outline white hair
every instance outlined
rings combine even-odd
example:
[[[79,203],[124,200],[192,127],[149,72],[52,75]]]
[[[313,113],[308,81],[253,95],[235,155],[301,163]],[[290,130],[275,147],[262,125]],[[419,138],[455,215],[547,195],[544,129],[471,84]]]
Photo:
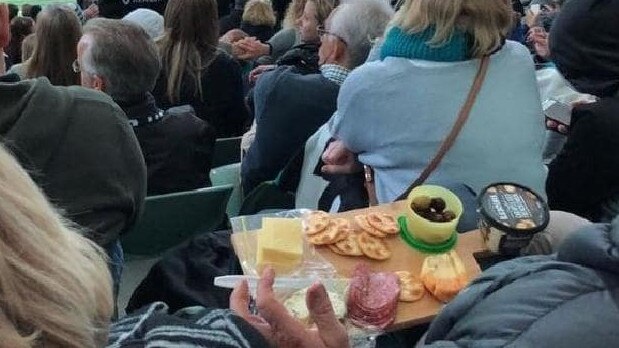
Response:
[[[143,8],[139,8],[127,14],[123,19],[129,21],[138,25],[144,29],[150,37],[151,39],[155,39],[163,35],[164,29],[164,17],[158,13],[152,10]]]
[[[345,41],[350,59],[350,68],[355,68],[365,62],[374,41],[383,35],[386,27],[394,15],[394,11],[387,0],[343,0],[332,14],[329,23],[329,32],[337,35]]]

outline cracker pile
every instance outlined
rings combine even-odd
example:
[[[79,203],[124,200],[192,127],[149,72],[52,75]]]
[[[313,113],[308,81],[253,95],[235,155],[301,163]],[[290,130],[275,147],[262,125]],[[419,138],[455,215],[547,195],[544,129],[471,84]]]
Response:
[[[318,211],[310,214],[306,221],[305,231],[307,235],[308,242],[315,245],[323,245],[327,246],[335,253],[346,256],[364,256],[376,260],[385,260],[390,258],[392,253],[383,239],[390,236],[396,236],[399,232],[399,227],[394,216],[384,213],[371,213],[364,215],[358,215],[354,218],[357,228],[353,228],[348,220],[340,218],[332,218],[325,212]]]

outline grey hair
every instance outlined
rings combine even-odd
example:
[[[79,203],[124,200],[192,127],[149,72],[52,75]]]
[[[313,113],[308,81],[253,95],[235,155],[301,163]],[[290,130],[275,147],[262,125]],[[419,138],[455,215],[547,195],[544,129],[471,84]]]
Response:
[[[83,56],[81,69],[86,73],[95,74],[102,78],[106,84],[106,92],[117,102],[127,101],[133,98],[141,96],[153,90],[161,68],[161,64],[155,44],[141,27],[128,21],[102,18],[96,18],[87,22],[83,29],[83,35],[90,37],[90,43]]]
[[[331,16],[328,31],[339,36],[346,42],[348,53],[350,57],[350,68],[354,68],[364,63],[375,40],[383,35],[387,25],[394,15],[394,11],[386,0],[343,0]]]
[[[164,31],[164,17],[155,11],[149,9],[143,8],[139,8],[127,14],[123,19],[137,24],[143,28],[153,40],[154,40],[163,35]]]

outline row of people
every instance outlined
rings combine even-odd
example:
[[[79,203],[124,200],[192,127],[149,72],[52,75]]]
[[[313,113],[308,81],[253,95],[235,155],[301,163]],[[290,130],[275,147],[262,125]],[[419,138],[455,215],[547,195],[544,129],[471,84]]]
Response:
[[[165,15],[165,35],[157,38],[158,55],[162,63],[157,82],[152,91],[158,106],[165,109],[176,106],[191,105],[198,116],[215,128],[217,137],[228,137],[241,135],[248,121],[244,100],[240,66],[232,59],[218,48],[219,32],[217,21],[217,1],[196,1],[181,0],[170,2]],[[73,70],[72,66],[77,57],[75,47],[81,35],[81,23],[73,11],[65,6],[52,6],[45,9],[39,16],[35,31],[35,48],[32,56],[20,64],[13,65],[8,72],[17,74],[22,79],[46,76],[53,85],[80,85],[79,75]]]

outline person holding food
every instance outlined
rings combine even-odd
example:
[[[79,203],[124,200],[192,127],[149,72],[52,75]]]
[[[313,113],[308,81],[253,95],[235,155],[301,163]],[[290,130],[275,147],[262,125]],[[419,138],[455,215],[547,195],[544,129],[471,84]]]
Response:
[[[511,26],[511,9],[507,2],[491,0],[407,0],[396,14],[382,44],[381,60],[367,63],[352,72],[340,89],[337,111],[329,122],[330,133],[337,141],[330,144],[323,157],[326,172],[333,173],[362,168],[349,163],[355,160],[374,169],[378,203],[394,201],[428,168],[457,122],[463,121],[452,146],[427,180],[434,182],[456,182],[465,184],[477,192],[489,183],[505,181],[517,182],[543,194],[546,175],[541,156],[544,134],[542,111],[536,84],[534,66],[527,49],[519,43],[504,40]],[[480,81],[479,91],[473,90],[477,76]],[[460,118],[468,106],[467,118]],[[470,106],[466,95],[473,97]]]

